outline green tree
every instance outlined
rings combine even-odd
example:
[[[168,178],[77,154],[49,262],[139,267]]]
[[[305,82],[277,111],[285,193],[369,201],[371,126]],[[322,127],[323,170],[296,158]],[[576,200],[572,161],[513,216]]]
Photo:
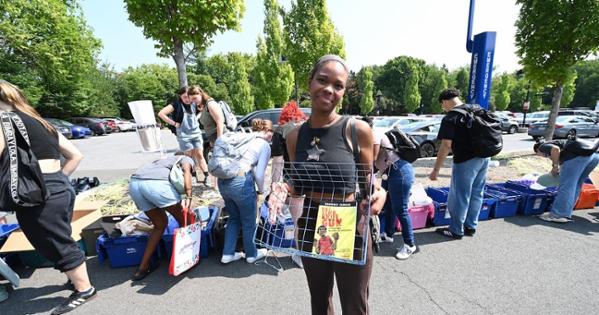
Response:
[[[403,96],[404,96],[403,103],[405,107],[405,111],[408,113],[413,113],[419,108],[421,100],[421,96],[418,87],[419,84],[420,70],[416,63],[409,63],[409,75],[405,83],[405,88]]]
[[[279,19],[280,8],[276,0],[264,0],[265,13],[264,30],[264,40],[259,37],[257,45],[258,50],[256,58],[256,66],[252,72],[255,83],[252,87],[254,91],[256,106],[259,109],[265,109],[283,105],[287,102],[292,91],[294,78],[291,66],[287,63],[283,63],[283,54],[285,50],[284,43],[282,35],[283,31]]]
[[[545,135],[545,139],[552,139],[554,131],[557,114],[560,107],[564,85],[573,74],[574,65],[599,49],[599,1],[593,0],[572,0],[568,1],[552,0],[541,1],[529,0],[516,0],[517,4],[521,5],[519,17],[516,23],[517,28],[516,37],[517,52],[521,59],[521,63],[527,76],[537,85],[541,86],[550,85],[554,87],[551,110]]]
[[[469,77],[469,67],[465,66],[457,69],[450,74],[450,86],[460,90],[461,99],[465,101],[468,95]]]
[[[419,82],[420,70],[426,63],[422,60],[406,56],[400,56],[390,60],[379,70],[374,72],[379,74],[375,79],[375,86],[382,91],[385,100],[381,102],[381,107],[385,109],[386,114],[410,113],[419,107],[421,98],[419,90]]]
[[[45,115],[61,117],[72,115],[86,114],[94,104],[88,101],[89,90],[93,88],[87,74],[95,70],[97,64],[96,57],[101,47],[100,41],[93,37],[93,33],[86,23],[79,5],[77,1],[47,0],[0,0],[0,77],[18,85],[26,94],[41,113]]]
[[[251,93],[251,87],[248,79],[247,68],[247,60],[239,53],[231,53],[228,58],[232,66],[231,81],[228,85],[229,87],[229,93],[231,100],[232,110],[237,114],[246,114],[252,112],[254,109],[254,99]]]
[[[419,90],[422,97],[423,113],[441,113],[442,109],[438,101],[438,97],[441,92],[448,87],[448,83],[446,69],[440,68],[434,65],[425,65],[422,70]]]
[[[125,5],[131,21],[137,26],[142,28],[144,35],[157,41],[158,55],[164,57],[172,57],[177,67],[179,86],[187,86],[186,60],[192,51],[199,50],[205,50],[212,42],[212,36],[217,33],[232,29],[238,30],[245,10],[244,0],[166,0],[158,1],[136,0],[125,0]],[[185,44],[192,45],[188,52],[183,51]]]
[[[566,107],[569,106],[572,101],[574,97],[576,87],[575,83],[577,76],[577,72],[573,69],[570,73],[570,75],[565,79],[562,95],[560,102],[560,106]]]
[[[325,0],[297,0],[291,4],[291,9],[283,15],[286,48],[287,54],[286,56],[294,71],[296,83],[303,88],[307,88],[309,72],[316,61],[322,56],[326,54],[336,54],[342,57],[345,57],[344,43],[343,38],[336,32],[332,22],[329,17]]]
[[[103,64],[98,68],[90,72],[89,76],[91,87],[88,94],[89,96],[89,102],[91,105],[88,114],[92,116],[99,117],[120,116],[120,110],[117,101],[117,73],[107,64]]]
[[[362,91],[362,96],[361,96],[359,105],[361,114],[367,115],[373,111],[375,105],[373,96],[374,94],[374,88],[373,75],[372,70],[368,67],[364,67],[358,74],[360,91]]]
[[[510,92],[514,84],[514,80],[511,75],[504,73],[497,76],[494,80],[494,85],[492,89],[492,96],[494,99],[495,110],[500,111],[506,110],[510,102]]]
[[[578,75],[575,83],[576,85],[574,98],[571,105],[582,107],[584,106],[588,107],[595,108],[597,100],[599,102],[599,59],[594,60],[590,60],[577,63],[574,67]]]

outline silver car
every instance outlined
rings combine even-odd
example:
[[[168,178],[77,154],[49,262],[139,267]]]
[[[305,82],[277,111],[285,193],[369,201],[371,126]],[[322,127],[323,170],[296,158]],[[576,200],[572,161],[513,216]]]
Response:
[[[421,157],[432,157],[436,156],[440,146],[441,141],[437,139],[438,132],[440,128],[441,122],[440,120],[431,120],[416,122],[403,126],[398,127],[407,134],[413,137],[420,144],[421,152]]]
[[[582,116],[558,116],[555,125],[554,138],[565,138],[569,135],[576,135],[582,137],[586,136],[589,137],[599,137],[599,125],[593,118]],[[547,125],[547,121],[530,124],[528,131],[528,135],[532,137],[536,140],[544,135]]]

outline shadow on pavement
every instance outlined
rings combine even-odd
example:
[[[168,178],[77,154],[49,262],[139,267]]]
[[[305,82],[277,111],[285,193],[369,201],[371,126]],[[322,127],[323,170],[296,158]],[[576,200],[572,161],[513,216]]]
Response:
[[[460,240],[452,239],[441,235],[435,232],[436,227],[434,227],[433,230],[424,232],[415,233],[415,239],[416,243],[421,251],[423,246],[448,242],[459,242]],[[394,243],[381,243],[379,253],[375,253],[375,256],[388,257],[394,257],[397,252],[397,249],[403,245],[403,240],[400,231],[394,235]]]
[[[511,223],[523,227],[528,227],[537,225],[540,226],[545,226],[563,230],[584,235],[590,235],[593,233],[599,233],[599,225],[596,219],[594,220],[578,215],[575,210],[572,217],[573,221],[565,224],[561,223],[547,222],[542,220],[535,216],[520,216],[505,218],[505,222]],[[588,213],[597,216],[599,213]]]

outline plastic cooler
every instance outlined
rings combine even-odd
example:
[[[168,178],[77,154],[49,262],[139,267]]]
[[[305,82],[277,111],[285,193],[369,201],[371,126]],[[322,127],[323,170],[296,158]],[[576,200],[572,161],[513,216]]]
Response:
[[[202,230],[202,234],[200,244],[200,257],[204,258],[208,257],[210,249],[213,247],[212,244],[211,232],[218,212],[216,208],[212,207],[207,207],[210,212],[210,218],[206,226]],[[161,241],[160,247],[160,257],[170,260],[172,254],[173,240],[174,233],[175,229],[179,227],[177,221],[171,216],[169,216],[169,222]]]
[[[409,208],[409,213],[412,223],[412,229],[418,229],[425,228],[428,220],[434,218],[435,208],[434,204],[427,205],[414,207]],[[384,213],[380,213],[379,217],[381,228],[380,226],[381,231],[385,231],[386,219]],[[394,224],[396,228],[396,231],[401,231],[401,226],[400,222],[398,218],[396,218]]]
[[[428,196],[432,198],[435,203],[434,215],[433,222],[435,226],[447,225],[451,223],[450,215],[447,210],[447,200],[449,191],[448,187],[441,188],[427,187],[426,190]],[[488,220],[491,212],[492,212],[497,200],[494,196],[486,195],[485,194],[479,215],[479,221]]]
[[[599,198],[599,190],[592,184],[585,183],[582,187],[580,194],[576,203],[573,209],[583,209],[594,208]]]
[[[127,236],[115,237],[113,238],[105,234],[103,234],[98,237],[96,244],[96,248],[99,262],[102,262],[108,258],[111,267],[116,268],[134,266],[139,265],[142,259],[147,244],[148,238],[146,235],[136,236]],[[151,259],[157,259],[158,257],[156,251]]]
[[[522,198],[519,192],[490,185],[487,185],[485,193],[492,196],[498,200],[490,215],[493,218],[500,218],[511,217],[515,216],[519,207]]]
[[[518,208],[518,213],[525,215],[536,215],[541,214],[547,210],[551,203],[553,198],[553,193],[547,190],[535,190],[521,183],[512,181],[509,181],[504,184],[496,184],[491,186],[493,186],[516,191],[522,195],[522,200]]]

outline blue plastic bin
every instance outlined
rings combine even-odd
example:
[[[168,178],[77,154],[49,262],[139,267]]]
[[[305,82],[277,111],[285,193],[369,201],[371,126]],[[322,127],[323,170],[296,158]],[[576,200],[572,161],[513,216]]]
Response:
[[[205,228],[202,230],[202,234],[200,244],[200,257],[204,258],[208,257],[210,249],[212,248],[212,241],[211,232],[215,222],[218,213],[217,209],[213,207],[209,207],[210,215],[210,219],[207,224]],[[170,260],[172,253],[173,239],[174,231],[178,226],[177,222],[173,217],[174,223],[170,222],[162,238],[160,249],[160,257]]]
[[[426,190],[428,196],[434,201],[438,203],[438,205],[435,205],[435,216],[432,222],[436,225],[448,225],[452,220],[446,216],[447,206],[447,200],[449,191],[448,187],[439,188],[429,187]],[[483,201],[479,215],[479,221],[488,220],[491,212],[493,211],[497,200],[494,196],[489,195],[485,195]]]
[[[497,203],[490,215],[493,218],[500,218],[511,217],[515,216],[519,207],[522,198],[521,197],[519,192],[513,190],[505,189],[498,187],[487,185],[486,190],[486,194],[493,196],[497,199]]]
[[[260,233],[258,238],[265,244],[267,244],[275,248],[295,248],[295,239],[288,239],[284,237],[285,230],[285,226],[279,223],[275,224],[270,224],[268,221],[268,215],[269,217],[267,201],[261,206],[260,211],[261,218],[263,219],[264,224],[258,228],[256,233]]]
[[[105,234],[101,234],[97,239],[96,248],[97,249],[99,262],[102,262],[106,259],[108,259],[111,267],[116,268],[134,266],[139,265],[144,254],[148,239],[147,236],[123,236],[115,238],[112,238]],[[158,258],[156,251],[152,258],[153,260]]]
[[[500,187],[505,188],[516,191],[521,193],[523,199],[518,208],[518,213],[525,215],[537,215],[541,214],[547,210],[551,203],[553,198],[553,194],[546,190],[536,190],[522,184],[515,182],[509,181],[504,184],[496,184]]]

